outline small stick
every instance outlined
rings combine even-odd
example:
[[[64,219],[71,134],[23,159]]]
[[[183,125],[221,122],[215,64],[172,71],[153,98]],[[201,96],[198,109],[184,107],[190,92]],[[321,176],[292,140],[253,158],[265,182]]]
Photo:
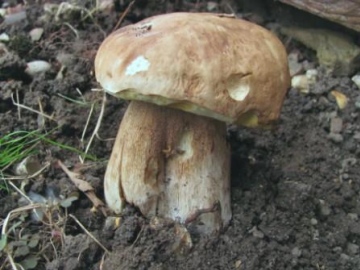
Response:
[[[39,109],[43,116],[44,113],[42,104],[40,98],[38,98],[38,101]],[[45,120],[43,117],[41,120],[41,127],[45,127]]]
[[[68,215],[84,230],[86,234],[96,242],[106,253],[110,254],[110,251],[104,246],[89,232],[81,223],[74,215],[70,214]]]
[[[100,127],[104,113],[105,109],[106,101],[106,96],[105,92],[104,92],[102,104],[100,113],[94,130],[92,134],[85,150],[85,154],[87,154],[91,144]],[[85,159],[85,155],[83,160],[84,161]]]
[[[129,12],[131,8],[135,2],[135,0],[133,0],[133,1],[129,3],[129,4],[125,10],[122,14],[117,23],[113,29],[114,32],[121,24],[125,17]]]
[[[17,110],[18,108],[18,118],[21,119],[21,109],[18,105]],[[17,89],[16,91],[16,98],[18,104],[19,102],[19,94]]]
[[[15,101],[14,97],[12,94],[11,96],[13,104],[17,106],[28,110],[32,112],[36,113],[45,117],[53,121],[56,121],[53,117],[41,112],[26,106]]]
[[[84,128],[82,134],[80,141],[83,146],[85,134],[87,130],[91,117],[93,112],[95,103],[92,103],[89,114],[88,115],[86,123]]]

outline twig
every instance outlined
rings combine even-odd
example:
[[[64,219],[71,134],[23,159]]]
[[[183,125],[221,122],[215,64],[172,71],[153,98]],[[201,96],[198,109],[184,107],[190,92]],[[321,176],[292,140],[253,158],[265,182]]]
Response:
[[[106,101],[106,94],[104,91],[103,97],[102,104],[99,116],[96,125],[92,134],[85,150],[85,155],[83,161],[83,162],[85,161],[85,157],[87,154],[92,142],[100,127],[103,117],[105,109]]]
[[[131,8],[135,2],[135,0],[133,0],[133,1],[129,3],[129,4],[125,10],[122,14],[117,23],[113,29],[114,32],[119,26],[120,26],[123,21],[125,17],[129,12]]]
[[[68,22],[64,22],[63,24],[70,28],[70,29],[75,35],[77,40],[78,38],[79,40],[79,35],[77,30],[69,23]]]
[[[33,178],[37,176],[42,172],[48,167],[50,166],[50,164],[48,161],[42,168],[31,175],[27,176],[27,178]],[[12,177],[3,177],[3,180],[22,180],[25,178],[23,177],[18,176],[20,177],[18,177],[14,176]]]
[[[44,114],[43,108],[40,98],[38,98],[39,109],[42,115]],[[41,121],[41,127],[45,127],[45,119],[42,118]]]
[[[12,215],[17,215],[22,212],[30,210],[33,210],[38,208],[42,208],[44,205],[40,203],[32,203],[32,204],[17,208],[10,211],[7,216],[4,220],[2,224],[3,227],[2,228],[1,235],[6,235],[8,223],[11,218]]]
[[[53,117],[41,112],[26,106],[15,101],[14,96],[13,98],[13,93],[11,96],[13,104],[16,106],[23,108],[32,112],[36,113],[45,117],[53,121],[56,121]]]
[[[37,208],[41,208],[43,206],[40,204],[32,204],[30,205],[29,205],[17,208],[9,212],[7,216],[3,222],[2,227],[1,234],[1,238],[5,237],[7,234],[7,227],[12,215],[19,215],[19,213],[30,210],[33,210]],[[7,253],[7,257],[11,265],[13,270],[18,270],[18,268],[10,252],[5,252]],[[24,268],[20,266],[22,270]]]
[[[81,223],[74,215],[70,214],[68,215],[84,230],[86,234],[96,242],[106,253],[110,254],[110,251],[95,238]]]
[[[18,111],[18,118],[21,119],[21,109],[18,105],[17,109]],[[16,92],[16,97],[17,103],[21,102],[19,100],[19,94],[17,89]]]
[[[33,202],[29,197],[14,184],[13,185],[12,181],[9,181],[9,183],[17,192],[21,194],[21,196],[22,196],[27,200],[28,200],[31,205]]]
[[[80,140],[83,145],[85,134],[87,130],[91,117],[94,109],[95,103],[92,103],[89,114],[88,115],[86,123],[83,130],[82,135]]]
[[[140,238],[140,237],[144,230],[144,225],[143,225],[140,230],[138,234],[137,235],[136,239],[135,240],[132,244],[131,247],[134,247],[136,243],[137,243]]]

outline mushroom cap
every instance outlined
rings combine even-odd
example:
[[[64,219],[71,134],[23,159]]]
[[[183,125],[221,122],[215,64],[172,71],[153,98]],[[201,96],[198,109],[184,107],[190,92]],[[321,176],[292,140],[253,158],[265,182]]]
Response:
[[[247,21],[211,13],[170,13],[149,18],[132,25],[125,26],[109,35],[100,46],[95,59],[95,72],[97,80],[107,93],[124,99],[145,101],[175,108],[227,122],[252,126],[260,124],[267,124],[278,118],[285,95],[290,84],[290,78],[286,51],[283,45],[275,35],[263,28]]]

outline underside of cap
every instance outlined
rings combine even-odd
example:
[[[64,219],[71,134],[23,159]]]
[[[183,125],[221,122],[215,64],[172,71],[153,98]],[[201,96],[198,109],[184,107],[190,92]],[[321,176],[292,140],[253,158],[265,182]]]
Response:
[[[108,93],[123,99],[138,100],[179,109],[231,123],[240,123],[248,125],[266,124],[278,118],[283,100],[290,83],[290,78],[287,63],[287,55],[284,47],[277,37],[264,28],[243,20],[206,13],[172,13],[149,18],[136,24],[127,26],[111,34],[100,46],[95,61],[95,71],[97,80]]]

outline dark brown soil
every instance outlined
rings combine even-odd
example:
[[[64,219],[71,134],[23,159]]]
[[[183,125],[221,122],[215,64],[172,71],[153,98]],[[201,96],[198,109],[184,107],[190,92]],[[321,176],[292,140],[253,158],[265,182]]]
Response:
[[[111,217],[105,218],[100,211],[92,211],[92,204],[83,193],[66,211],[62,208],[53,215],[59,227],[37,222],[27,216],[19,227],[22,233],[40,234],[42,246],[33,251],[39,259],[36,269],[234,269],[248,270],[269,269],[327,269],[360,269],[360,204],[359,200],[360,186],[360,92],[349,77],[335,77],[325,74],[318,65],[314,53],[293,41],[281,37],[290,50],[297,49],[309,63],[317,67],[320,77],[313,92],[303,94],[292,88],[289,92],[276,130],[252,130],[229,126],[228,138],[232,149],[232,196],[233,218],[229,227],[217,235],[203,237],[192,235],[193,247],[189,250],[178,238],[176,224],[161,220],[157,226],[145,219],[129,205],[122,216],[118,227],[114,228],[115,220]],[[95,13],[93,17],[85,18],[81,11],[73,12],[56,22],[52,14],[45,20],[39,19],[44,13],[42,1],[27,1],[27,19],[11,25],[0,24],[0,34],[5,31],[11,38],[6,44],[7,50],[0,49],[0,137],[17,130],[31,131],[39,129],[44,133],[50,131],[49,139],[83,151],[91,136],[101,109],[102,92],[90,90],[98,87],[93,75],[93,63],[97,48],[106,35],[111,32],[130,1],[117,1],[116,10]],[[50,143],[39,143],[37,157],[42,164],[48,161],[52,164],[39,176],[32,178],[24,188],[28,195],[30,191],[45,196],[50,189],[66,196],[77,189],[56,163],[57,158],[72,170],[82,172],[83,178],[92,185],[97,196],[103,200],[102,180],[113,142],[127,103],[108,96],[101,127],[90,148],[89,154],[96,157],[96,161],[86,160],[84,166],[79,162],[78,154]],[[151,1],[141,0],[133,6],[122,25],[134,22],[151,15],[179,10],[192,11],[206,11],[208,2],[204,1]],[[268,27],[277,22],[276,11],[284,12],[285,6],[276,4],[260,5],[259,2],[221,1],[213,11],[229,13],[233,11]],[[0,190],[0,218],[4,219],[11,210],[23,205],[20,195],[9,186],[9,190]],[[50,70],[33,78],[25,73],[26,62],[42,59],[52,64]],[[48,115],[53,115],[52,121],[26,109],[21,108],[21,118],[10,96],[18,92],[20,103],[37,110],[41,109]],[[330,92],[335,89],[348,96],[349,102],[345,109],[340,110]],[[106,254],[70,216],[76,217],[87,230],[112,253]],[[330,133],[331,120],[336,116],[344,122],[336,136]],[[39,41],[30,41],[29,32],[36,27],[42,27],[45,31]],[[11,269],[6,253],[2,252],[0,257],[1,269]],[[84,138],[85,146],[81,139],[92,104],[94,109]],[[91,10],[94,1],[77,1],[79,6]],[[285,10],[287,24],[291,24],[293,8]],[[62,65],[66,65],[61,78],[56,78]],[[68,99],[84,101],[81,105]],[[12,174],[11,168],[5,173]]]

